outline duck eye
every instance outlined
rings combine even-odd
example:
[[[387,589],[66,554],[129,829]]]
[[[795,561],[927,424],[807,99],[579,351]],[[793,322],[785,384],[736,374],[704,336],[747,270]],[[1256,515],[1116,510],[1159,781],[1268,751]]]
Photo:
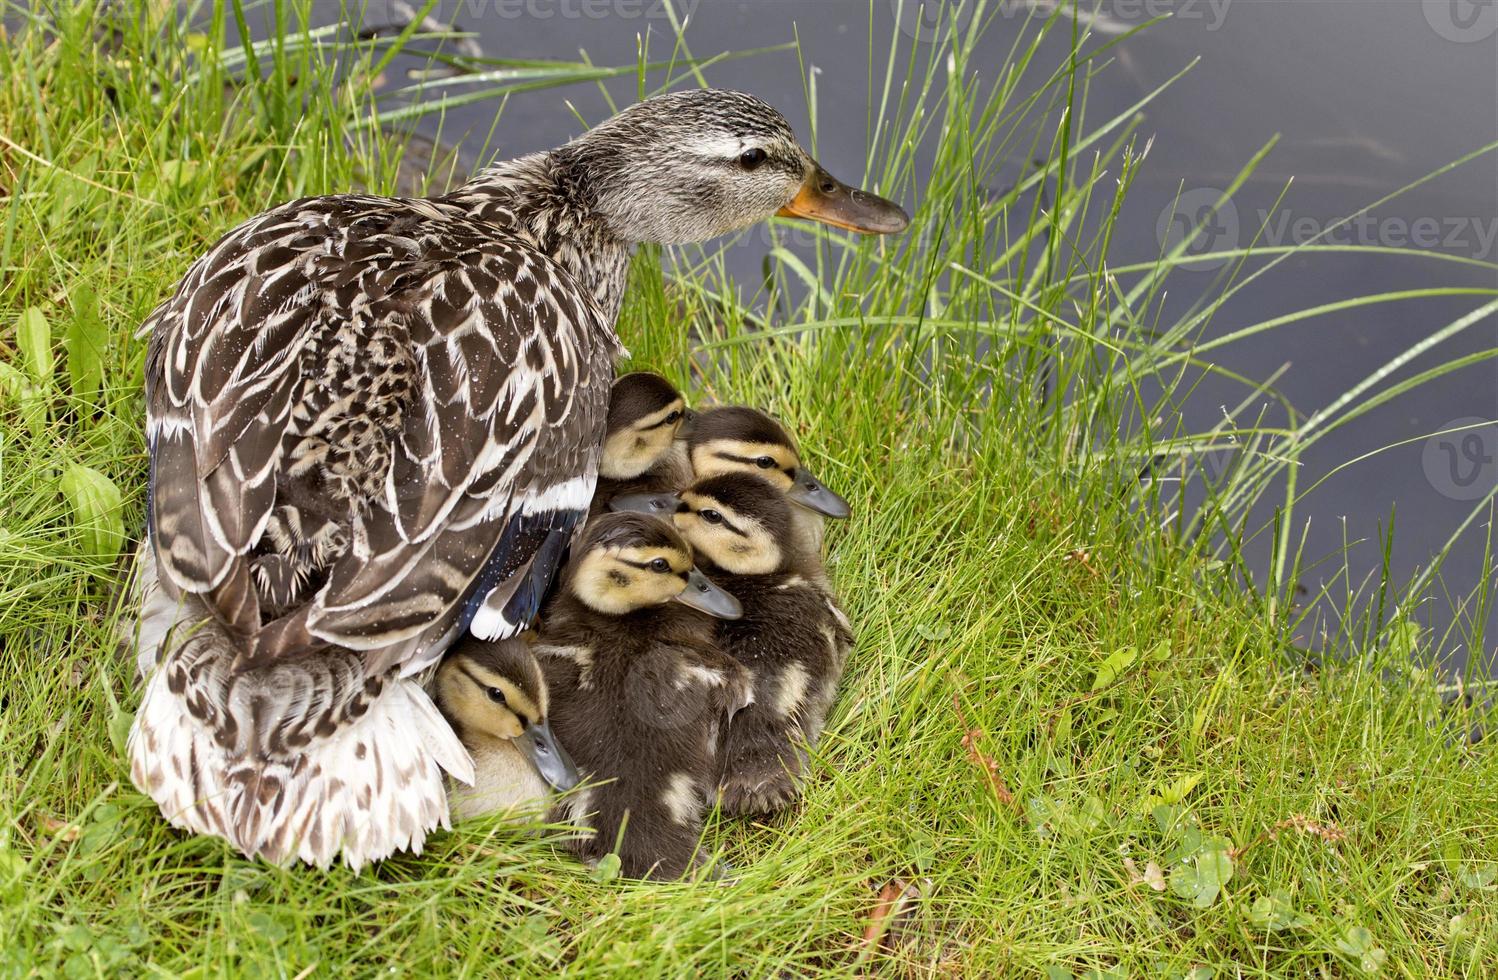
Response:
[[[745,150],[739,157],[739,163],[742,168],[746,170],[753,170],[760,166],[766,159],[767,155],[764,150],[756,147]]]
[[[658,557],[650,562],[650,567],[654,572],[661,573],[665,573],[670,571],[671,567],[668,561],[662,557]]]
[[[489,687],[486,692],[490,701],[496,704],[504,705],[506,702],[506,697],[503,691],[497,687]]]
[[[755,460],[755,465],[761,469],[769,469],[775,466],[775,460],[769,456],[761,456]]]
[[[665,422],[668,424],[673,424],[679,421],[682,417],[682,412],[678,411],[674,411],[666,417]]]
[[[724,519],[718,511],[711,509],[705,509],[699,512],[702,520],[709,524],[717,525],[722,523]]]

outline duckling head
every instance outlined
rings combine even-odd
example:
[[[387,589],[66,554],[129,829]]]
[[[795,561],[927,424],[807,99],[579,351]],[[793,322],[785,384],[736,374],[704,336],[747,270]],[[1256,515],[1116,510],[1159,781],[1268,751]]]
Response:
[[[753,408],[734,406],[713,409],[697,415],[688,444],[688,450],[694,474],[699,479],[730,473],[745,473],[757,475],[785,494],[792,503],[829,518],[846,519],[851,512],[848,502],[819,481],[802,462],[797,444],[782,425],[765,413]]]
[[[619,616],[677,601],[722,619],[736,619],[742,615],[742,606],[730,595],[714,584],[695,566],[691,550],[682,535],[666,520],[642,513],[609,513],[590,522],[579,551],[565,571],[564,587],[588,608],[605,615]]]
[[[690,416],[683,397],[665,378],[650,372],[633,372],[616,378],[611,391],[604,447],[600,463],[600,475],[609,479],[624,480],[638,477],[662,461]]]
[[[485,737],[509,743],[532,763],[542,778],[554,789],[565,792],[578,784],[579,777],[574,763],[552,733],[547,716],[548,707],[547,686],[541,668],[523,641],[517,639],[489,642],[468,638],[453,649],[443,660],[437,672],[435,685],[438,706],[467,745]]]
[[[714,566],[736,575],[762,575],[787,571],[795,559],[792,511],[785,494],[763,477],[750,473],[734,471],[698,480],[680,494],[675,523],[696,554]]]
[[[897,204],[843,184],[824,170],[799,144],[782,114],[755,96],[733,91],[702,89],[674,92],[634,104],[557,151],[557,158],[579,175],[578,185],[616,236],[627,242],[669,244],[701,241],[745,227],[777,214],[804,218],[863,233],[890,233],[904,230],[910,220]]]

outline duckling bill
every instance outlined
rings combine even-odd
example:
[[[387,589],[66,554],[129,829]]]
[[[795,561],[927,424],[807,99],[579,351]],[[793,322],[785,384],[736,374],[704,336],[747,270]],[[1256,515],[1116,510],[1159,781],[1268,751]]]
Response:
[[[617,851],[623,872],[631,877],[678,878],[702,863],[698,840],[717,785],[719,741],[728,722],[750,699],[749,679],[742,666],[717,646],[713,618],[741,615],[739,604],[695,569],[690,548],[671,524],[648,515],[612,513],[593,520],[563,573],[559,590],[546,607],[534,649],[545,667],[552,698],[551,719],[557,735],[573,755],[589,783],[559,803],[559,818],[587,832],[568,846],[589,864]]]

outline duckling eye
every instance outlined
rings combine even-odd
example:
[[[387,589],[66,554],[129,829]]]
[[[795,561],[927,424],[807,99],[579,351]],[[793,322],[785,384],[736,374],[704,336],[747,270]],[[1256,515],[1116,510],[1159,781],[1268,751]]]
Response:
[[[654,572],[661,573],[665,573],[670,571],[671,567],[668,561],[662,557],[658,557],[650,562],[650,567]]]
[[[718,511],[711,509],[705,509],[699,512],[702,520],[709,524],[717,525],[722,523],[724,519]]]
[[[769,469],[775,466],[775,460],[769,456],[761,456],[755,460],[755,465],[761,469]]]
[[[760,166],[766,159],[767,155],[763,149],[756,147],[745,150],[739,157],[739,163],[742,168],[746,170],[753,170]]]
[[[503,691],[497,687],[489,687],[486,692],[490,701],[496,704],[504,705],[506,702],[506,697]]]
[[[665,422],[668,424],[674,424],[682,418],[682,411],[674,411],[666,417]]]

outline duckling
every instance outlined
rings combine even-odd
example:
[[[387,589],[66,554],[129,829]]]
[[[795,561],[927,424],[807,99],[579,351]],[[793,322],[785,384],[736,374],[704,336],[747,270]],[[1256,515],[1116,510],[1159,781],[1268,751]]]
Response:
[[[721,648],[745,667],[753,678],[752,703],[734,716],[726,732],[720,763],[722,806],[728,814],[760,814],[775,811],[796,798],[808,764],[807,750],[818,741],[853,639],[849,621],[821,580],[819,557],[805,550],[787,496],[759,475],[730,472],[698,481],[682,493],[675,522],[701,564],[742,603],[743,617],[716,626]]]
[[[691,481],[691,467],[687,457],[683,438],[692,418],[682,395],[663,376],[650,372],[633,372],[619,377],[612,385],[607,418],[605,441],[599,466],[599,477],[589,513],[590,519],[606,511],[609,500],[618,495],[674,491]]]
[[[820,482],[802,462],[798,446],[785,427],[764,412],[745,406],[726,406],[697,413],[686,445],[693,478],[701,479],[733,472],[756,473],[785,494],[797,507],[791,512],[799,550],[812,557],[821,554],[826,518],[843,519],[852,513],[847,501]],[[644,492],[618,496],[615,509],[668,514],[676,507],[672,495]],[[813,575],[824,587],[829,586],[824,572],[819,566]]]
[[[716,646],[713,617],[730,618],[740,614],[738,603],[695,568],[687,542],[667,521],[644,514],[609,513],[591,522],[564,572],[557,593],[544,609],[535,649],[545,667],[552,694],[551,723],[591,783],[559,804],[556,819],[592,830],[569,845],[579,857],[591,864],[617,848],[623,873],[632,877],[677,878],[703,863],[698,848],[704,817],[715,792],[718,770],[717,747],[728,720],[749,701],[749,682],[743,668]]]
[[[455,818],[465,819],[495,812],[540,812],[552,791],[565,792],[576,786],[579,777],[573,761],[553,734],[548,721],[548,690],[543,670],[523,639],[516,638],[490,642],[470,637],[459,643],[441,662],[434,680],[436,704],[473,758],[475,777],[472,786],[454,786],[448,797]]]

